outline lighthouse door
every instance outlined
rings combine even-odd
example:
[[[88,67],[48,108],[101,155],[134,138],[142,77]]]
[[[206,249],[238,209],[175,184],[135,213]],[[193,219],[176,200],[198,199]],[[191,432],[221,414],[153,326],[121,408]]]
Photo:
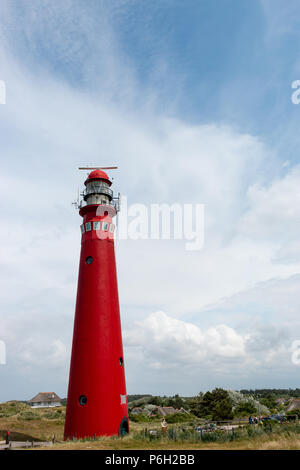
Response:
[[[128,419],[125,417],[124,417],[121,422],[119,429],[119,437],[121,437],[127,434],[128,434],[129,430]]]

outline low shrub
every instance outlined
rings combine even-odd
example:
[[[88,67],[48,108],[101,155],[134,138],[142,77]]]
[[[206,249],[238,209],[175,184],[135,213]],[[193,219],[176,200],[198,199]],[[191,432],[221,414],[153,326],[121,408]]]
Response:
[[[181,413],[174,413],[176,414],[169,415],[165,417],[165,421],[166,420],[168,424],[179,423],[191,421],[193,418],[193,416],[189,414]]]
[[[8,412],[0,412],[0,418],[5,418],[13,416],[13,414]]]
[[[150,423],[154,421],[154,420],[158,418],[154,416],[150,416],[150,417],[143,413],[139,414],[133,414],[129,413],[129,420],[136,423]]]
[[[59,419],[63,416],[61,414],[61,410],[57,410],[59,411],[50,411],[43,414],[43,418],[50,419],[50,420],[55,419]]]
[[[21,412],[18,416],[18,420],[27,420],[25,421],[34,420],[40,420],[41,418],[41,416],[37,413],[30,411],[23,411],[25,412]]]
[[[10,402],[2,403],[0,405],[0,418],[4,418],[16,415],[21,412],[29,410],[30,408],[28,405],[21,402],[15,401],[8,401]]]
[[[296,409],[291,411],[290,411],[285,414],[288,416],[294,416],[300,418],[300,409]]]

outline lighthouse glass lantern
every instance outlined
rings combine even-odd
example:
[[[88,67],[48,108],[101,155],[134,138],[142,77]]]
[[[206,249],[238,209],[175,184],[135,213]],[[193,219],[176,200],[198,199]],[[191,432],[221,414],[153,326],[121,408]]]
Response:
[[[81,248],[71,357],[64,438],[68,439],[101,436],[123,435],[129,432],[128,414],[121,326],[114,245],[114,227],[113,218],[116,214],[118,207],[111,188],[112,183],[105,172],[97,168],[88,175],[83,194],[85,205],[79,206],[79,213],[83,219],[81,226]]]
[[[111,182],[102,178],[96,179],[98,178],[90,178],[85,182],[86,188],[84,194],[84,200],[89,204],[110,204],[113,198],[113,193],[110,188]]]

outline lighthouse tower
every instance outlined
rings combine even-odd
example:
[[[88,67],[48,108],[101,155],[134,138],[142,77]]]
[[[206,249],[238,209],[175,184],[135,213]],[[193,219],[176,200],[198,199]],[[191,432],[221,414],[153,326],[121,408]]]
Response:
[[[87,205],[79,206],[79,212],[83,219],[81,227],[82,240],[75,317],[67,403],[64,439],[89,437],[108,435],[123,435],[129,431],[127,402],[122,341],[114,245],[114,227],[113,218],[119,209],[110,187],[112,183],[105,172],[97,168],[89,174],[85,184],[86,188],[82,194]]]

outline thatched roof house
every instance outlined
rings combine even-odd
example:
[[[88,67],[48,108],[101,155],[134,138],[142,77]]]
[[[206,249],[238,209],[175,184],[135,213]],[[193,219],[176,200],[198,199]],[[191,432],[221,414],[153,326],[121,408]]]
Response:
[[[30,400],[28,402],[29,405],[33,407],[50,407],[61,406],[61,399],[56,393],[52,392],[40,392],[34,397]]]
[[[134,407],[131,411],[130,410],[131,414],[135,415],[142,414],[144,412],[143,408],[139,407]]]
[[[299,409],[300,409],[300,399],[298,398],[296,399],[292,399],[289,404],[286,410],[287,412],[289,411],[293,411]]]
[[[178,410],[179,413],[190,414],[189,412],[182,407]]]
[[[288,399],[284,397],[280,397],[276,399],[275,398],[275,402],[277,406],[284,405],[288,400]]]
[[[178,410],[173,407],[161,407],[159,406],[150,411],[149,416],[161,415],[161,416],[165,417],[165,416],[174,414],[178,412]]]

